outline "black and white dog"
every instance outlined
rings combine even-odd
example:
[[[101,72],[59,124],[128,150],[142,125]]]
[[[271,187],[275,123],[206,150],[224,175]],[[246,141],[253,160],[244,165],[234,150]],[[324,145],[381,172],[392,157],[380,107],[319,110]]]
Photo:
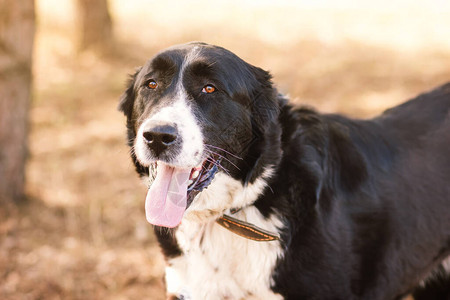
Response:
[[[422,95],[369,120],[356,120],[333,114],[321,114],[306,108],[293,108],[273,86],[269,73],[247,63],[223,48],[202,43],[192,43],[170,48],[158,54],[135,73],[121,99],[119,108],[127,117],[128,141],[137,172],[151,182],[145,202],[146,220],[155,225],[155,232],[167,261],[166,276],[167,293],[170,297],[184,299],[399,299],[410,292],[420,299],[450,299],[450,287],[450,83]]]

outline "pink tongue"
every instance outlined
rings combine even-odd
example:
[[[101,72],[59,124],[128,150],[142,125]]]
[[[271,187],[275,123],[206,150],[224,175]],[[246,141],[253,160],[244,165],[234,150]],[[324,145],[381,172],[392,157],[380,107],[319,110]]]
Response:
[[[182,218],[187,205],[187,187],[191,169],[180,169],[168,166],[158,161],[157,168],[157,175],[147,194],[145,204],[146,215],[147,221],[154,225],[173,228],[180,224]]]

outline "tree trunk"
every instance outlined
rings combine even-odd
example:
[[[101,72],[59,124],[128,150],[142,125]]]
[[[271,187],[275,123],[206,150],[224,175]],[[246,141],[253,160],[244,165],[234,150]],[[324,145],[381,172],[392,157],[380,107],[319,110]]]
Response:
[[[113,42],[112,20],[109,12],[107,0],[78,0],[78,11],[81,27],[79,47],[81,51],[94,48],[94,49],[102,51],[108,51],[108,48],[112,46]]]
[[[35,25],[34,0],[0,0],[0,201],[17,201],[24,197],[25,165],[27,153],[28,117],[31,94],[31,81],[32,53]]]

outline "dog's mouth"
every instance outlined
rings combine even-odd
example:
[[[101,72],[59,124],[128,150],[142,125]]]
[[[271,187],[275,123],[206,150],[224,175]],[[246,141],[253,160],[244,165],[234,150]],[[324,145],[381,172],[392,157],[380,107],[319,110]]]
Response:
[[[147,194],[145,203],[146,217],[149,222],[154,225],[173,228],[179,225],[185,211],[193,201],[196,195],[204,189],[208,187],[217,172],[221,162],[213,157],[209,157],[200,165],[193,168],[180,168],[171,166],[160,161],[153,163],[149,166],[149,175],[153,180]]]

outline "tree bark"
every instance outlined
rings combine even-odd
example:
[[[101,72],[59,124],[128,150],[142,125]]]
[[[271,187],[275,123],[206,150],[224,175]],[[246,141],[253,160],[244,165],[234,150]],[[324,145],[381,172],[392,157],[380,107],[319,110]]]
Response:
[[[34,39],[35,23],[34,0],[0,0],[0,201],[17,201],[24,197],[25,173],[25,166],[27,154],[28,116],[31,95],[32,65],[32,51]]]
[[[109,12],[107,0],[78,0],[78,11],[81,27],[79,47],[81,51],[94,48],[94,49],[102,51],[108,51],[108,48],[113,45],[113,37],[112,20]]]

